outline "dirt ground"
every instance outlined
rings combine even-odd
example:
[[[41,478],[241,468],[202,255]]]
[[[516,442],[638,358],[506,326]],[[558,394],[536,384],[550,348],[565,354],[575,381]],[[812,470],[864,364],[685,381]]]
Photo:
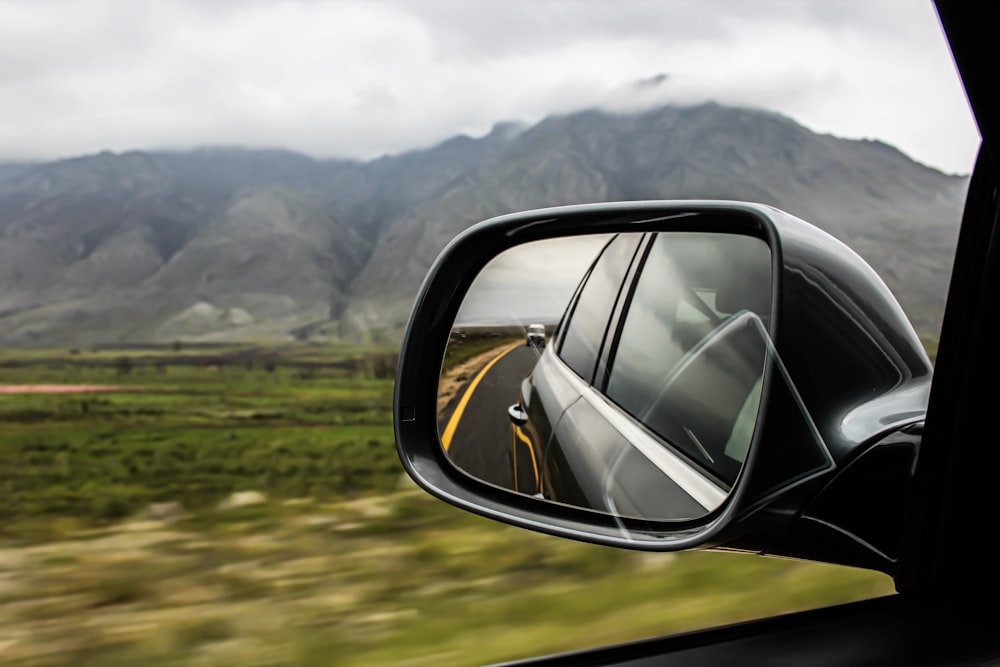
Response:
[[[102,385],[53,385],[32,384],[28,385],[0,385],[0,394],[60,394],[83,393],[112,392],[132,392],[143,391],[144,387],[132,386]]]

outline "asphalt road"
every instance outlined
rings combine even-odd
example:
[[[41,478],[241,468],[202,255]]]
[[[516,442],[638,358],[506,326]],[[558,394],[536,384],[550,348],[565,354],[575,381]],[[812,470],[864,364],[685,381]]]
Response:
[[[498,351],[498,355],[474,373],[457,394],[459,399],[454,410],[458,414],[451,437],[444,440],[452,461],[468,473],[487,482],[507,488],[513,488],[513,477],[510,457],[511,437],[511,423],[507,413],[508,407],[516,402],[521,382],[531,373],[539,354],[533,349],[522,344]],[[446,416],[442,423],[447,424],[455,418],[455,413]]]

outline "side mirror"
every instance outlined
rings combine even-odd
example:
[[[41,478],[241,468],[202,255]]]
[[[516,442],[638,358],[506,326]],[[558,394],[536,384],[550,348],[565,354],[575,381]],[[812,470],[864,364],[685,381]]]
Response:
[[[885,285],[855,253],[815,227],[770,207],[743,203],[678,201],[591,205],[542,210],[500,217],[471,228],[452,242],[433,266],[418,297],[404,339],[396,385],[395,426],[400,458],[417,483],[442,499],[486,516],[544,532],[607,544],[657,550],[710,546],[803,556],[891,570],[894,550],[871,521],[892,521],[905,496],[926,405],[931,369],[917,337]],[[843,489],[872,474],[884,475],[884,484],[844,494]],[[829,554],[815,553],[816,533],[828,532]]]

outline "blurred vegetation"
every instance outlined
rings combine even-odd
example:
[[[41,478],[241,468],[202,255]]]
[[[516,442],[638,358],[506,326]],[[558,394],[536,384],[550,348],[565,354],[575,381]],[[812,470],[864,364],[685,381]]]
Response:
[[[49,516],[96,520],[122,518],[153,502],[180,501],[189,509],[207,508],[231,492],[249,488],[277,497],[311,496],[321,500],[390,489],[400,473],[391,428],[392,379],[396,360],[393,352],[328,352],[325,359],[317,350],[300,350],[296,356],[269,351],[239,350],[229,354],[210,353],[197,356],[97,354],[35,359],[31,364],[0,363],[0,384],[59,384],[112,386],[120,390],[96,393],[10,394],[0,398],[0,535],[16,536],[24,525]]]
[[[133,390],[83,394],[0,394],[0,642],[0,663],[24,665],[410,665],[469,665],[601,645],[891,593],[892,580],[875,573],[810,563],[719,553],[647,554],[582,544],[514,529],[456,510],[413,488],[395,457],[391,424],[393,349],[360,347],[200,349],[186,345],[151,349],[0,353],[0,384],[128,385]]]

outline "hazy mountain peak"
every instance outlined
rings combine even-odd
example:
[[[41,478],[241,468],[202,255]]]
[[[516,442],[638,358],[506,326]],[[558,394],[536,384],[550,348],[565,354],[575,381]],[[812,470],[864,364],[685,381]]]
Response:
[[[495,123],[488,134],[486,138],[506,142],[512,140],[525,131],[529,127],[525,122],[511,120],[509,121],[503,121]]]
[[[660,73],[647,78],[637,80],[633,85],[634,88],[638,90],[647,90],[656,88],[666,83],[670,76],[664,73]]]

